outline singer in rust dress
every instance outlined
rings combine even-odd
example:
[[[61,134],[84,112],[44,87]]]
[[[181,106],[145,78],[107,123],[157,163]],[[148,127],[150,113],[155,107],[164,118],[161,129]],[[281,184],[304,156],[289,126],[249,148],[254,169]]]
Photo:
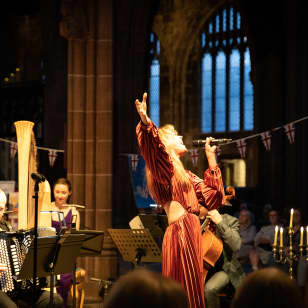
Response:
[[[205,149],[209,167],[204,174],[204,179],[199,178],[191,172],[184,169],[179,157],[188,151],[182,141],[182,136],[179,136],[172,125],[167,125],[159,129],[154,124],[147,115],[146,106],[147,93],[144,93],[142,103],[138,100],[135,101],[137,111],[140,116],[141,120],[136,129],[139,147],[146,162],[146,172],[148,188],[150,193],[157,203],[162,206],[167,215],[169,224],[164,236],[162,248],[162,274],[181,283],[187,292],[190,308],[201,308],[205,306],[204,299],[204,284],[203,259],[201,245],[201,231],[199,217],[199,203],[209,209],[217,209],[224,201],[224,192],[220,169],[217,165],[215,154],[216,146],[210,146],[211,138],[207,138]]]

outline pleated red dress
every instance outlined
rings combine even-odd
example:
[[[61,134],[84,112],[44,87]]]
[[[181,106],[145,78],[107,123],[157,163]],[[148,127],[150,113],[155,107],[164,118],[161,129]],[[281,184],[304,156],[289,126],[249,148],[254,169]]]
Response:
[[[224,191],[219,166],[213,170],[207,169],[204,174],[204,179],[201,179],[189,171],[188,172],[192,185],[190,190],[182,188],[176,173],[174,173],[174,167],[171,159],[159,137],[158,133],[158,129],[151,121],[147,126],[140,122],[136,128],[137,138],[140,150],[153,177],[153,189],[156,197],[155,201],[162,206],[171,201],[176,201],[180,203],[186,211],[178,220],[170,224],[166,230],[163,241],[162,248],[162,274],[179,282],[187,292],[190,308],[202,308],[205,306],[204,293],[203,255],[202,254],[200,221],[198,217],[199,213],[199,203],[209,209],[215,209],[221,206],[224,196]]]

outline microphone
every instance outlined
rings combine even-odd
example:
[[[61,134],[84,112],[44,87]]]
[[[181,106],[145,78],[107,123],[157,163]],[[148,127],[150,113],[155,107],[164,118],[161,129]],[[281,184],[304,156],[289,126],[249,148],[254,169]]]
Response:
[[[218,145],[228,143],[232,141],[232,139],[223,138],[221,139],[214,139],[209,143],[213,146],[214,145]],[[192,142],[193,146],[198,147],[203,147],[205,145],[206,141],[206,140],[201,139],[199,140],[193,140]]]
[[[47,179],[44,177],[45,176],[39,173],[32,173],[31,175],[32,179],[38,182],[43,182]]]

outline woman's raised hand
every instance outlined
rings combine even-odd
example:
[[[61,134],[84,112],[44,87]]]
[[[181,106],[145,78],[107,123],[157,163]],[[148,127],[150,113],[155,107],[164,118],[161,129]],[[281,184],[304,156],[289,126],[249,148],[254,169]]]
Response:
[[[211,146],[210,142],[215,138],[209,137],[207,137],[206,140],[205,147],[205,151],[209,165],[210,168],[213,169],[215,168],[217,164],[216,159],[216,154],[215,156],[216,149],[216,145]]]
[[[137,111],[140,116],[141,120],[144,124],[148,124],[150,121],[149,117],[147,115],[147,106],[146,101],[147,97],[147,93],[144,93],[143,96],[142,102],[140,102],[137,98],[135,102],[136,108]]]

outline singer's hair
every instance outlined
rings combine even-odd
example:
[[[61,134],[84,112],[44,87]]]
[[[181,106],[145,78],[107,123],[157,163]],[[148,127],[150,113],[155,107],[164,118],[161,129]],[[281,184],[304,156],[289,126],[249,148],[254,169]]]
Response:
[[[161,140],[164,145],[165,145],[166,151],[169,155],[173,163],[174,169],[174,173],[179,181],[184,191],[188,191],[192,186],[188,175],[181,161],[179,155],[175,151],[172,140],[178,134],[173,125],[168,124],[158,129],[158,133]],[[153,187],[154,183],[153,182],[153,178],[150,171],[146,166],[146,174],[149,192],[154,199],[159,199],[159,196],[155,195]]]

